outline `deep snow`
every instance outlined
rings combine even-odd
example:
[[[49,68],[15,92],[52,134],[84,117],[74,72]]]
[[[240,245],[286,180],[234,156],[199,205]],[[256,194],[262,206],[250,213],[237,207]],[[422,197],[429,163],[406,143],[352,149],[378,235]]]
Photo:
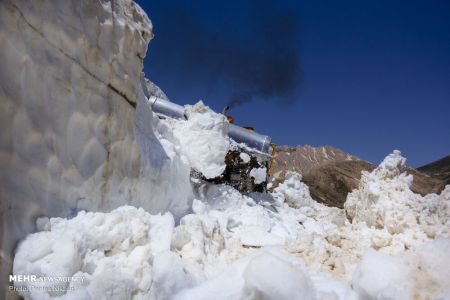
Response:
[[[412,176],[403,172],[405,160],[398,151],[394,151],[371,173],[363,173],[359,188],[348,195],[344,210],[327,207],[314,201],[298,173],[288,172],[285,181],[276,188],[270,197],[259,194],[245,196],[225,185],[208,186],[205,193],[190,204],[193,212],[183,216],[177,225],[171,213],[153,215],[132,206],[123,206],[108,213],[81,212],[73,219],[55,218],[37,220],[39,232],[30,235],[18,245],[14,263],[14,274],[35,274],[41,276],[73,276],[85,278],[82,283],[41,283],[49,286],[62,285],[68,293],[20,292],[25,298],[36,299],[81,299],[293,299],[375,299],[450,298],[450,185],[439,195],[431,194],[423,197],[410,191]],[[187,108],[191,117],[190,121],[163,120],[154,119],[156,137],[169,155],[179,158],[187,166],[206,172],[212,176],[223,170],[223,158],[229,146],[221,116],[213,113],[201,103]],[[30,287],[30,282],[18,282],[16,288]]]
[[[81,212],[74,218],[40,218],[35,221],[38,232],[27,236],[17,247],[13,271],[16,275],[73,276],[84,280],[70,283],[32,283],[62,288],[74,288],[68,292],[20,291],[26,299],[113,299],[146,298],[211,299],[271,298],[275,299],[342,298],[449,298],[449,187],[440,195],[417,196],[409,190],[410,177],[401,174],[404,162],[399,153],[393,153],[375,172],[365,175],[358,190],[351,194],[344,210],[329,208],[314,202],[298,174],[290,173],[273,194],[273,198],[258,193],[246,198],[227,186],[209,186],[195,201],[189,176],[192,167],[213,176],[223,170],[223,156],[227,148],[235,149],[236,144],[226,139],[223,118],[198,104],[188,122],[154,118],[148,106],[140,104],[139,84],[148,42],[153,35],[151,22],[143,11],[131,1],[20,1],[0,1],[0,36],[5,42],[0,49],[2,91],[0,95],[0,134],[1,227],[0,275],[5,285],[0,285],[0,298],[6,298],[4,291],[16,242],[34,230],[34,220],[38,215],[70,216],[83,209],[97,212]],[[30,287],[30,282],[16,282],[16,288]],[[146,211],[130,206],[117,207],[124,204],[143,207]]]

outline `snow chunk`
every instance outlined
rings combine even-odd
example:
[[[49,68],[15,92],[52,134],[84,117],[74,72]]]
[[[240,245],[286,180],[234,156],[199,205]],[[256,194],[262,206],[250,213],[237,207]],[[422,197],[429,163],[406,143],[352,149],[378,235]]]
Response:
[[[410,189],[412,182],[413,176],[404,172],[406,159],[402,157],[400,151],[396,150],[392,154],[388,155],[378,167],[370,173],[363,172],[358,189],[351,192],[348,196],[344,206],[347,215],[352,222],[364,222],[369,226],[373,226],[377,228],[386,228],[391,234],[402,233],[411,228],[419,227],[432,238],[436,233],[437,227],[440,227],[447,222],[450,216],[450,208],[448,200],[447,192],[448,186],[442,193],[440,198],[432,195],[423,196],[413,193]]]
[[[81,298],[97,298],[103,293],[110,298],[191,299],[356,299],[394,299],[411,298],[430,299],[449,297],[450,243],[450,185],[439,195],[431,194],[424,197],[409,191],[409,177],[402,172],[404,161],[399,152],[395,152],[386,158],[374,172],[365,174],[359,189],[349,196],[347,214],[353,209],[353,216],[349,222],[345,210],[323,206],[311,199],[307,186],[302,183],[300,174],[288,171],[285,181],[264,201],[258,201],[258,197],[243,195],[231,187],[224,185],[205,186],[205,192],[192,202],[192,213],[182,217],[178,226],[174,228],[172,215],[154,216],[133,208],[121,208],[108,214],[82,212],[74,220],[52,219],[39,219],[39,228],[44,231],[29,236],[19,247],[14,266],[14,274],[55,274],[50,271],[70,276],[80,274],[88,279],[77,290]],[[383,216],[380,222],[371,223],[369,210]],[[34,294],[32,298],[45,298]]]
[[[267,171],[268,170],[264,167],[260,167],[262,168],[253,168],[250,172],[250,176],[255,179],[254,180],[255,184],[260,184],[266,181]]]
[[[450,288],[448,280],[450,277],[450,259],[448,256],[450,249],[450,239],[441,237],[433,241],[426,243],[413,252],[400,256],[393,256],[371,250],[366,252],[360,264],[356,270],[353,277],[353,286],[361,298],[374,299],[411,299],[415,298],[422,299],[443,299],[450,295]]]
[[[228,151],[230,146],[227,130],[228,130],[226,119],[224,115],[216,113],[200,101],[193,106],[189,105],[186,106],[186,114],[189,120],[178,120],[173,129],[173,135],[179,142],[181,154],[185,156],[192,168],[202,173],[207,178],[213,178],[222,174],[226,167],[224,158]]]
[[[170,212],[163,215],[151,215],[143,210],[128,206],[123,206],[109,213],[87,213],[82,211],[74,219],[50,218],[48,231],[44,231],[29,235],[25,240],[21,242],[16,252],[13,274],[33,274],[39,276],[74,276],[80,278],[84,278],[74,290],[68,288],[68,282],[42,282],[41,284],[50,290],[47,295],[43,290],[30,288],[36,282],[15,282],[16,287],[23,290],[21,295],[28,299],[43,299],[49,296],[65,296],[69,298],[75,292],[88,294],[94,299],[106,298],[113,299],[129,299],[141,297],[150,293],[152,280],[152,259],[159,253],[170,250],[171,237],[174,224],[174,220]],[[52,292],[50,288],[68,289],[67,294],[60,292]]]
[[[308,206],[315,202],[310,195],[308,186],[301,181],[302,177],[299,173],[291,171],[287,171],[285,176],[285,180],[278,187],[274,189],[273,195],[275,200],[279,203],[285,203],[293,207]]]
[[[213,297],[218,300],[221,299],[287,299],[315,299],[315,292],[310,279],[304,270],[303,262],[281,251],[272,249],[266,249],[244,258],[240,259],[224,270],[221,275],[195,288],[183,291],[176,296],[175,299],[210,299]]]
[[[241,152],[240,155],[241,160],[245,163],[248,163],[250,161],[250,157],[247,153],[243,152]]]
[[[389,299],[393,300],[398,299],[406,299],[404,300],[412,299],[412,283],[408,277],[408,267],[404,261],[400,258],[377,252],[373,250],[369,250],[364,256],[354,275],[353,284],[355,291],[364,299]]]

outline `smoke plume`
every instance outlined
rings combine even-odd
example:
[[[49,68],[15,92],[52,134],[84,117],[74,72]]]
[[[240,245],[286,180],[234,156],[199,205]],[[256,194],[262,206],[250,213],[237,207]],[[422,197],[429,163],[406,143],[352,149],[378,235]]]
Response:
[[[165,11],[166,16],[158,16],[164,24],[155,23],[155,42],[167,45],[165,49],[171,52],[173,58],[178,64],[179,76],[191,77],[203,81],[196,84],[207,84],[210,92],[215,94],[220,93],[230,100],[228,104],[231,107],[253,100],[279,101],[288,102],[294,101],[294,91],[298,86],[300,79],[300,75],[298,43],[299,29],[298,18],[295,13],[277,6],[278,1],[255,1],[254,5],[242,1],[232,1],[221,3],[213,1],[217,6],[207,10],[209,21],[203,19],[194,9],[175,7],[168,7]],[[251,13],[240,13],[240,5],[247,5],[246,10]],[[211,22],[214,17],[217,21]]]

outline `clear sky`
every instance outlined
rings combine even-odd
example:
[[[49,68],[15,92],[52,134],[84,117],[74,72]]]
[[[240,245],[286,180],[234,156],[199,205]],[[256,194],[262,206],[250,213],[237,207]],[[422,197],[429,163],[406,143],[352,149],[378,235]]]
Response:
[[[153,22],[155,38],[150,42],[145,63],[145,74],[163,89],[172,101],[182,104],[193,103],[200,99],[218,112],[230,101],[235,103],[229,113],[235,116],[237,124],[254,126],[258,132],[272,136],[274,142],[281,145],[332,145],[365,159],[377,163],[393,149],[400,149],[412,166],[419,166],[450,154],[450,0],[399,1],[385,0],[361,1],[236,1],[191,1],[171,0],[149,1],[140,0],[140,4]]]

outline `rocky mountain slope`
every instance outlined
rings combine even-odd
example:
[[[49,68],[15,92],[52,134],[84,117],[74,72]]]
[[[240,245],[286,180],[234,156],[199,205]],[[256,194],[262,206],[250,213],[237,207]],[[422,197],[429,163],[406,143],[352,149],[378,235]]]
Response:
[[[302,180],[308,185],[311,195],[315,200],[326,204],[330,206],[334,206],[342,208],[348,193],[357,188],[360,180],[362,171],[371,172],[376,166],[366,161],[364,161],[339,149],[330,146],[316,147],[307,145],[294,147],[282,146],[279,150],[275,159],[273,175],[274,180],[273,184],[276,186],[280,178],[284,178],[285,171],[295,171],[302,174]],[[422,195],[430,193],[438,193],[443,190],[446,184],[445,178],[449,176],[449,156],[436,162],[418,169],[406,168],[407,174],[412,174],[414,178],[411,190]]]
[[[361,160],[357,157],[349,154],[337,148],[330,146],[315,147],[307,145],[293,147],[289,146],[279,146],[276,150],[276,155],[273,166],[273,173],[276,178],[282,174],[278,172],[289,171],[295,171],[303,174],[311,169],[329,161],[349,161]]]
[[[448,155],[443,158],[421,167],[417,168],[420,172],[427,174],[432,177],[439,179],[440,179],[446,182],[446,184],[450,184],[450,155]]]

